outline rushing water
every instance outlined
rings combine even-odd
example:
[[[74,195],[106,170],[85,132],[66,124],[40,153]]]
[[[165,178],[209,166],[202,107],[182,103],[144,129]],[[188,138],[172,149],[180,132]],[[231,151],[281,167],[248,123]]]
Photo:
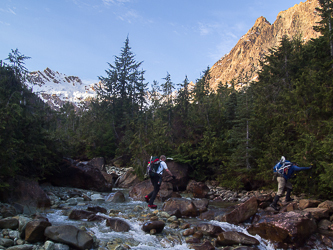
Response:
[[[113,196],[115,192],[120,191],[126,196],[126,201],[122,203],[103,202],[90,201],[75,206],[71,206],[70,209],[77,209],[86,210],[88,206],[98,206],[106,208],[108,211],[112,210],[121,212],[115,217],[125,221],[129,224],[131,228],[129,232],[119,232],[111,231],[109,227],[106,226],[105,221],[101,222],[89,222],[86,220],[70,220],[67,215],[64,215],[64,210],[60,209],[52,209],[45,211],[45,215],[53,225],[63,225],[61,224],[73,225],[79,228],[84,227],[94,235],[100,241],[99,245],[104,246],[111,243],[116,244],[127,244],[133,249],[162,249],[166,248],[175,250],[180,249],[190,249],[185,241],[185,237],[182,235],[183,229],[174,229],[169,227],[167,222],[162,233],[154,235],[145,232],[141,229],[144,222],[142,215],[151,213],[155,210],[152,210],[147,207],[147,203],[140,201],[135,201],[128,196],[128,189],[114,189],[111,194],[102,194],[106,201],[111,196]],[[220,226],[220,227],[226,231],[238,231],[250,235],[244,227],[233,225],[225,222],[213,221],[204,221],[198,218],[181,218],[184,222],[189,223],[193,226],[200,223],[208,223]],[[267,241],[256,235],[255,238],[259,240],[260,244],[257,248],[264,250],[274,249],[272,245]],[[157,202],[158,209],[161,209],[163,204]],[[214,208],[223,204],[214,204]]]

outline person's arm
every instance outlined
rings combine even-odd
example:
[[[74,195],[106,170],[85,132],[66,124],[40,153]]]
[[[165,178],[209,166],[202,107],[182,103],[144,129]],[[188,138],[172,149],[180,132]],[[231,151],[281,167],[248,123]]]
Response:
[[[293,166],[294,170],[295,171],[308,170],[312,168],[310,167],[299,167],[296,165]]]

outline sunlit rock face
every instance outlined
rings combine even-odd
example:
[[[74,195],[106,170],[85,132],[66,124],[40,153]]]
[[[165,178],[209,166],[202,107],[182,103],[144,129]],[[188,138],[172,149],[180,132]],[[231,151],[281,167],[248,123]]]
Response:
[[[245,76],[247,74],[248,78],[247,81],[255,80],[257,77],[256,73],[250,72],[260,69],[259,60],[262,60],[269,51],[269,48],[278,47],[283,36],[286,35],[290,38],[301,35],[302,39],[306,42],[312,38],[316,38],[321,34],[313,30],[313,26],[318,25],[317,22],[321,20],[321,18],[316,10],[319,5],[318,0],[307,0],[288,9],[279,13],[274,23],[270,24],[265,17],[259,17],[252,28],[243,36],[229,53],[225,55],[211,67],[210,71],[211,77],[211,88],[216,89],[219,83],[225,84],[227,81],[229,84],[232,79],[236,79],[241,75]],[[242,87],[242,84],[238,84],[236,88]]]

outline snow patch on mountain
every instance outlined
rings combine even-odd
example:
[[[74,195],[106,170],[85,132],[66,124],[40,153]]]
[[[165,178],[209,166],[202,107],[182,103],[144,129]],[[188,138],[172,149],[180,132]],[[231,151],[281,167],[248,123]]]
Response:
[[[79,108],[83,108],[86,103],[90,100],[96,97],[96,92],[94,87],[96,83],[87,82],[83,82],[79,77],[73,76],[69,76],[47,68],[43,71],[38,71],[30,72],[25,83],[36,94],[45,102],[49,104],[53,109],[59,110],[62,105],[67,102],[71,102],[75,106]]]

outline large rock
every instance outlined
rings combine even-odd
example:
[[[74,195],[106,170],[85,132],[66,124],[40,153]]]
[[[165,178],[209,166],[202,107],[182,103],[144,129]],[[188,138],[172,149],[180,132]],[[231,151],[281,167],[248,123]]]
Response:
[[[25,240],[29,242],[34,243],[42,241],[46,240],[45,239],[44,233],[46,228],[52,225],[49,221],[45,220],[34,220],[32,221],[31,221],[26,224],[25,233]]]
[[[317,207],[321,202],[318,200],[311,200],[307,199],[303,199],[299,201],[299,208],[302,210],[308,208]]]
[[[312,233],[316,231],[317,226],[315,221],[309,213],[298,211],[293,211],[285,213],[281,213],[270,215],[263,216],[258,222],[253,224],[247,229],[250,234],[255,235],[257,234],[263,238],[266,239],[277,242],[292,243],[301,246],[305,241]]]
[[[135,185],[129,192],[129,197],[130,197],[136,200],[140,200],[144,201],[144,197],[154,190],[151,182],[149,178],[146,180],[141,182]],[[173,191],[173,187],[171,183],[162,181],[161,187],[159,192],[156,198],[156,200],[163,201],[167,200],[168,198],[172,197]]]
[[[166,161],[168,168],[171,172],[176,178],[174,180],[170,180],[169,174],[165,171],[164,170],[163,176],[163,180],[165,181],[169,181],[172,183],[174,191],[185,191],[188,183],[189,181],[189,169],[188,165],[184,164],[181,164],[174,161]]]
[[[112,184],[108,183],[99,169],[87,163],[80,163],[65,159],[64,160],[61,166],[59,166],[59,172],[56,172],[51,175],[47,176],[47,180],[53,185],[58,186],[66,186],[84,189],[89,190],[100,191],[98,192],[112,191]]]
[[[223,232],[219,234],[216,241],[218,245],[224,246],[233,245],[239,245],[237,244],[246,245],[259,245],[260,243],[256,238],[252,237],[240,232],[232,231],[228,231],[230,232]]]
[[[107,200],[108,202],[119,203],[125,202],[126,198],[125,200],[125,196],[121,191],[117,191],[113,196],[108,198]]]
[[[191,180],[188,184],[186,190],[188,191],[186,192],[192,193],[194,198],[205,198],[209,192],[210,191],[208,187],[205,183],[201,182],[197,182],[193,180]]]
[[[223,215],[218,215],[215,219],[222,222],[227,222],[233,224],[238,224],[242,222],[243,222],[251,217],[256,214],[258,208],[258,204],[257,200],[255,196],[254,196],[249,199],[243,203],[238,205],[235,209],[230,212]]]
[[[327,200],[323,202],[318,205],[318,208],[327,208],[329,209],[329,213],[333,213],[333,201]]]
[[[103,157],[96,157],[89,161],[89,165],[90,165],[100,170],[101,171],[105,171],[105,161]]]
[[[46,194],[40,187],[37,181],[31,180],[21,176],[16,176],[15,178],[8,181],[10,185],[9,189],[0,193],[0,200],[9,203],[13,203],[15,202],[24,206],[26,212],[33,211],[33,208],[49,207],[51,206],[51,202],[49,198]]]
[[[156,231],[156,233],[161,233],[163,230],[165,225],[164,221],[156,220],[158,221],[149,221],[143,224],[142,229],[142,230],[146,232],[150,232],[150,230],[155,229]]]
[[[162,210],[165,211],[174,211],[178,210],[180,211],[182,216],[189,217],[195,217],[199,214],[198,213],[197,209],[193,202],[187,199],[183,198],[169,198],[163,205]]]
[[[117,182],[117,187],[124,188],[129,188],[133,186],[134,186],[140,182],[140,180],[135,173],[133,169],[129,169],[125,174],[121,176]]]
[[[130,229],[130,227],[128,223],[120,219],[116,218],[108,218],[106,221],[106,225],[112,229],[113,231],[120,232],[128,232]]]
[[[302,211],[307,212],[309,212],[313,217],[314,218],[317,220],[329,218],[329,209],[327,208],[307,208]]]
[[[80,220],[90,218],[88,217],[92,215],[95,214],[95,212],[83,210],[75,209],[74,209],[69,213],[68,218],[72,220]]]
[[[51,226],[46,228],[44,234],[45,236],[53,241],[66,244],[74,248],[82,250],[89,249],[91,249],[93,244],[93,238],[86,232],[75,227],[76,226],[68,225],[63,225],[61,226]]]
[[[216,237],[221,233],[225,231],[219,226],[206,223],[202,223],[202,224],[197,225],[197,230],[201,232],[205,235],[212,237]]]
[[[10,229],[14,230],[18,229],[19,225],[19,220],[15,218],[3,218],[5,219],[0,219],[0,229]]]

